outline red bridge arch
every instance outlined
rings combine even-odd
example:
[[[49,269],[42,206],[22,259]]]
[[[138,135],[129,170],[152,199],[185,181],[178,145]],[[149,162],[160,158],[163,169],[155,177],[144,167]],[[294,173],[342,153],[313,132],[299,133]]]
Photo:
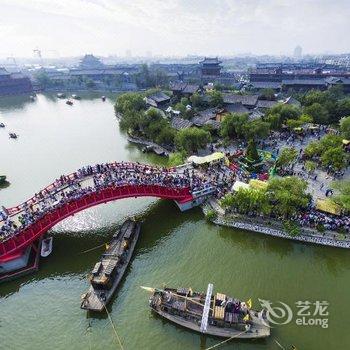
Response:
[[[17,234],[0,242],[0,259],[3,261],[10,260],[24,250],[36,240],[46,233],[50,229],[59,222],[85,209],[104,203],[120,199],[135,197],[154,197],[173,200],[182,203],[192,201],[193,197],[189,187],[168,187],[160,185],[128,185],[116,186],[114,185],[85,195],[75,200],[71,200],[50,211],[32,224],[18,232]],[[7,210],[10,216],[20,212],[22,205]],[[29,203],[33,198],[26,202]],[[52,187],[52,184],[46,188]]]

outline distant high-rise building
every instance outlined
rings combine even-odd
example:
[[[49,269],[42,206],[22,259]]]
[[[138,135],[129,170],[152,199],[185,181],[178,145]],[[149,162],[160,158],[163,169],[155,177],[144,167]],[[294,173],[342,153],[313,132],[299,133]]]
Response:
[[[295,47],[294,52],[294,58],[299,59],[302,57],[302,47],[298,45],[298,46]]]

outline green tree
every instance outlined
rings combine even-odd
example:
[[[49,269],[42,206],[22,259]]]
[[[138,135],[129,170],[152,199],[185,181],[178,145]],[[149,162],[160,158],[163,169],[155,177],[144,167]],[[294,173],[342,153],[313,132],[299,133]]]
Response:
[[[266,88],[261,91],[260,98],[266,100],[275,100],[275,94],[274,90],[270,88]]]
[[[335,120],[335,122],[338,120],[342,119],[342,118],[350,116],[350,98],[346,98],[339,101],[338,100],[336,114],[337,120]]]
[[[296,159],[298,155],[297,149],[293,148],[285,147],[287,148],[283,148],[276,162],[276,167],[280,168],[284,168],[292,164]]]
[[[221,93],[221,92],[214,90],[213,91],[209,93],[210,99],[210,105],[213,107],[221,107],[223,104],[223,97]]]
[[[247,150],[246,153],[246,157],[250,160],[256,162],[257,162],[260,160],[260,156],[259,156],[255,142],[253,139],[250,139],[248,142]]]
[[[211,138],[210,133],[204,130],[193,127],[183,129],[178,132],[175,138],[175,143],[178,149],[184,151],[188,154],[191,154],[197,151],[198,149],[203,148],[210,142]]]
[[[315,162],[311,161],[307,160],[309,161],[305,161],[305,166],[306,170],[310,173],[314,172],[316,170],[317,164]]]
[[[316,156],[320,156],[322,152],[322,147],[319,141],[311,141],[306,147],[304,151],[304,153],[308,158],[312,158]]]
[[[307,182],[297,177],[292,176],[292,177],[277,178],[273,178],[268,182],[267,193],[269,197],[271,202],[274,206],[274,212],[286,218],[289,218],[302,210],[306,208],[310,201],[311,197],[310,195],[306,193],[307,186]]]
[[[170,166],[176,166],[181,165],[185,163],[185,159],[186,155],[184,152],[174,152],[176,153],[171,153],[169,157],[168,164]]]
[[[265,138],[269,135],[270,129],[270,123],[266,122],[261,119],[256,119],[252,121],[248,121],[244,126],[244,132],[243,130],[246,139],[254,138],[253,139]]]
[[[350,137],[350,116],[346,117],[343,117],[340,121],[340,129],[344,138],[348,139],[349,141]]]
[[[332,183],[332,187],[337,190],[338,190],[338,195],[337,193],[334,197],[334,201],[340,205],[348,212],[350,211],[350,180],[340,180]]]
[[[276,130],[280,129],[283,124],[284,124],[286,120],[291,119],[298,119],[301,114],[301,113],[300,109],[295,106],[286,104],[283,104],[279,103],[267,111],[266,116],[266,120],[271,123],[271,128],[275,130]]]
[[[325,150],[321,156],[322,165],[326,167],[329,166],[336,170],[340,170],[346,167],[348,162],[347,156],[342,147],[335,147]]]
[[[304,113],[311,116],[315,122],[315,123],[322,124],[328,124],[329,122],[329,114],[327,110],[324,106],[319,103],[313,103],[313,104],[304,108]]]
[[[203,104],[203,100],[200,94],[196,92],[197,93],[195,93],[190,97],[190,101],[191,101],[193,107],[196,108],[201,107]]]
[[[228,114],[222,122],[220,128],[220,132],[221,136],[227,139],[240,138],[244,136],[246,131],[245,126],[247,124],[249,115],[247,114],[238,114],[234,113],[232,114]]]

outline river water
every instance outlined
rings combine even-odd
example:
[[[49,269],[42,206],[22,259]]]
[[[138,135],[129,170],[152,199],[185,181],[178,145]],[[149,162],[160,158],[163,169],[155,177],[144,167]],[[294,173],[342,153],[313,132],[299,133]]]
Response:
[[[139,286],[190,286],[196,290],[205,290],[208,282],[214,283],[215,290],[246,300],[252,297],[253,307],[260,308],[259,299],[271,300],[274,306],[280,306],[279,301],[289,305],[294,314],[289,324],[274,326],[270,339],[255,341],[231,341],[220,349],[279,349],[276,340],[288,349],[293,344],[299,349],[350,349],[349,321],[350,251],[304,244],[232,229],[217,227],[207,223],[198,208],[182,214],[172,202],[145,198],[121,200],[86,210],[59,224],[51,231],[54,235],[54,250],[51,256],[40,262],[40,272],[0,286],[0,349],[118,349],[117,343],[107,315],[92,316],[80,309],[80,296],[89,288],[86,277],[101,253],[103,248],[83,254],[81,252],[108,241],[118,225],[129,215],[142,215],[144,220],[140,239],[126,277],[109,308],[110,313],[125,349],[169,349],[205,349],[221,340],[193,333],[167,322],[152,314],[148,306],[148,294]],[[87,95],[70,106],[50,95],[39,95],[35,103],[21,97],[0,98],[0,120],[6,124],[6,129],[0,129],[0,173],[6,174],[11,184],[0,190],[0,204],[9,207],[26,199],[64,173],[69,173],[83,165],[101,162],[128,160],[160,164],[166,164],[163,158],[143,153],[135,146],[128,143],[124,134],[120,131],[113,109],[114,96],[103,103],[98,95]],[[328,301],[327,315],[305,316],[306,323],[318,318],[328,318],[328,329],[313,325],[297,325],[297,301]],[[13,141],[8,138],[8,131],[18,132],[19,138]],[[304,312],[315,312],[315,304]]]

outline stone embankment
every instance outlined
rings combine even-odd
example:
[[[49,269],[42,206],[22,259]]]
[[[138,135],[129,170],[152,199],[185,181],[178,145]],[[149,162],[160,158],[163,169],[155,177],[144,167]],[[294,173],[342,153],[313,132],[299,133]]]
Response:
[[[350,239],[338,239],[339,233],[327,231],[323,235],[315,230],[302,228],[302,232],[296,236],[292,236],[286,232],[283,228],[279,228],[271,227],[270,225],[256,222],[249,217],[244,220],[244,217],[240,215],[225,215],[223,210],[215,199],[209,199],[203,207],[204,214],[210,210],[214,210],[218,216],[211,221],[218,225],[236,228],[272,236],[305,242],[342,248],[350,248]]]

